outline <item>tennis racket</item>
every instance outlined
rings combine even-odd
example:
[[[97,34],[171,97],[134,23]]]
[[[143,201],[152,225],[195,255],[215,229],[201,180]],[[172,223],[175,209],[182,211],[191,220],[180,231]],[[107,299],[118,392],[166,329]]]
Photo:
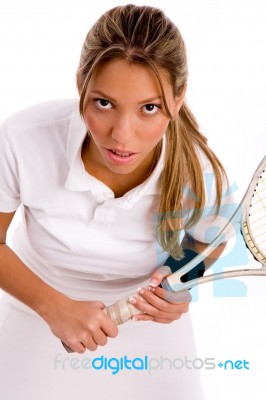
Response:
[[[197,285],[215,280],[236,277],[245,276],[266,275],[266,155],[257,168],[250,182],[247,190],[240,204],[228,222],[217,235],[213,240],[208,247],[187,264],[165,278],[160,285],[165,289],[176,292],[192,288]],[[217,246],[223,242],[224,238],[236,223],[241,224],[241,233],[248,248],[255,259],[261,263],[262,267],[258,269],[238,269],[194,279],[183,283],[181,280],[182,276],[188,273],[207,257]],[[121,324],[131,317],[132,313],[136,313],[136,309],[132,304],[128,302],[129,298],[121,300],[114,304],[107,307],[106,312],[117,324]],[[173,262],[171,268],[173,272]],[[176,263],[178,269],[178,262]]]
[[[162,281],[161,286],[165,289],[169,291],[179,292],[184,290],[193,288],[194,286],[215,280],[229,278],[244,276],[266,276],[266,155],[257,168],[250,182],[247,190],[240,204],[226,225],[220,231],[210,244],[199,254],[188,263],[180,268],[179,262],[174,263],[171,257],[171,267],[172,273]],[[231,230],[236,223],[240,224],[240,230],[247,247],[255,259],[261,263],[261,268],[255,269],[238,269],[201,277],[186,282],[182,282],[181,278],[193,269],[207,257],[217,246],[223,242],[224,238]],[[121,324],[130,319],[133,315],[141,312],[128,301],[131,296],[127,297],[109,306],[104,310],[109,317],[117,324]],[[69,352],[73,352],[70,348],[63,343],[64,347]],[[133,297],[139,297],[135,293]],[[167,259],[165,264],[167,266]]]

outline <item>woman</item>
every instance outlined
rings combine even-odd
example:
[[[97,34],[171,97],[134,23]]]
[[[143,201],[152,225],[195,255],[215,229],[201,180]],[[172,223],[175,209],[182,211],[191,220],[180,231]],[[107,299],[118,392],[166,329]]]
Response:
[[[220,163],[208,146],[184,100],[187,82],[187,66],[184,42],[177,28],[159,9],[127,5],[107,11],[89,31],[83,46],[77,76],[77,83],[80,99],[51,102],[35,106],[11,116],[1,127],[0,210],[1,247],[0,286],[4,291],[0,327],[0,393],[2,399],[69,399],[75,396],[84,399],[122,398],[159,399],[163,395],[170,399],[201,399],[203,395],[198,375],[199,366],[195,364],[196,351],[188,307],[190,296],[170,295],[159,284],[170,271],[160,268],[170,254],[177,259],[182,258],[186,249],[200,251],[210,239],[205,234],[213,223],[212,215],[219,212],[226,174]],[[130,321],[119,328],[103,311],[106,306],[140,288],[141,299],[133,295],[131,301],[139,311]],[[22,222],[14,235],[12,249],[5,244],[6,232],[19,205],[22,212]],[[207,197],[205,176],[208,172],[215,175],[215,187]],[[68,355],[63,349],[60,339],[79,354]],[[220,246],[213,257],[218,257],[224,246]]]

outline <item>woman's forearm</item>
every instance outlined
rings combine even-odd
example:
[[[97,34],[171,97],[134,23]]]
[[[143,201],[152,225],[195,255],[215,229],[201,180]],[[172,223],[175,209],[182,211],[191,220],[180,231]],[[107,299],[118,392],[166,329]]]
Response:
[[[182,247],[185,251],[185,249],[191,250],[199,254],[200,253],[207,247],[209,246],[209,244],[198,241],[187,235],[183,239],[182,243]],[[216,247],[205,260],[203,260],[205,268],[205,270],[212,266],[215,261],[220,257],[226,246],[226,243],[222,243]]]
[[[0,244],[0,288],[16,298],[42,316],[47,312],[51,305],[58,301],[60,301],[67,297],[47,284],[29,269],[12,250],[5,244]]]
[[[53,334],[63,341],[72,349],[80,353],[84,353],[87,348],[91,350],[96,350],[99,344],[100,346],[107,344],[107,337],[116,337],[118,332],[116,324],[107,317],[103,310],[105,306],[102,302],[96,301],[76,301],[71,299],[49,286],[31,271],[8,246],[4,244],[0,244],[0,288],[1,288],[28,306],[40,315],[48,324]]]

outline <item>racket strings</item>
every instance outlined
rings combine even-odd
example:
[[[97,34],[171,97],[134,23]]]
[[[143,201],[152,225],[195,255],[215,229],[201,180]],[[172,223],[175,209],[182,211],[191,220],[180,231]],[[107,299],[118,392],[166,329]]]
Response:
[[[263,259],[266,263],[266,168],[260,175],[256,186],[253,193],[251,200],[249,212],[249,219],[248,224],[245,224],[244,229],[244,233],[252,251],[252,252],[256,254],[256,258],[258,255],[261,262]]]

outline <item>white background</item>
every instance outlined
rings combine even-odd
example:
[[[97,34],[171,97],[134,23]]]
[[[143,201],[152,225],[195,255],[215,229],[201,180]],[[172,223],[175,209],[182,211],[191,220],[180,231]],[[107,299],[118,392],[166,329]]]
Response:
[[[162,1],[134,1],[135,4],[155,5],[163,9],[180,28],[187,46],[190,73],[187,99],[200,124],[202,131],[209,137],[209,143],[223,162],[232,182],[238,182],[239,196],[243,195],[253,170],[265,153],[266,113],[266,0],[166,0]],[[105,10],[128,1],[103,0],[96,2],[81,0],[0,0],[0,120],[5,119],[9,114],[34,103],[51,99],[76,97],[75,75],[82,43],[89,28]],[[266,278],[245,278],[248,291],[246,297],[213,297],[212,284],[203,285],[199,290],[198,301],[194,301],[191,306],[198,346],[199,358],[214,357],[217,362],[227,359],[250,361],[250,370],[225,370],[217,368],[213,370],[201,370],[207,400],[232,399],[262,399],[266,394],[264,373],[266,369],[264,339],[266,332],[265,304],[266,300]]]

